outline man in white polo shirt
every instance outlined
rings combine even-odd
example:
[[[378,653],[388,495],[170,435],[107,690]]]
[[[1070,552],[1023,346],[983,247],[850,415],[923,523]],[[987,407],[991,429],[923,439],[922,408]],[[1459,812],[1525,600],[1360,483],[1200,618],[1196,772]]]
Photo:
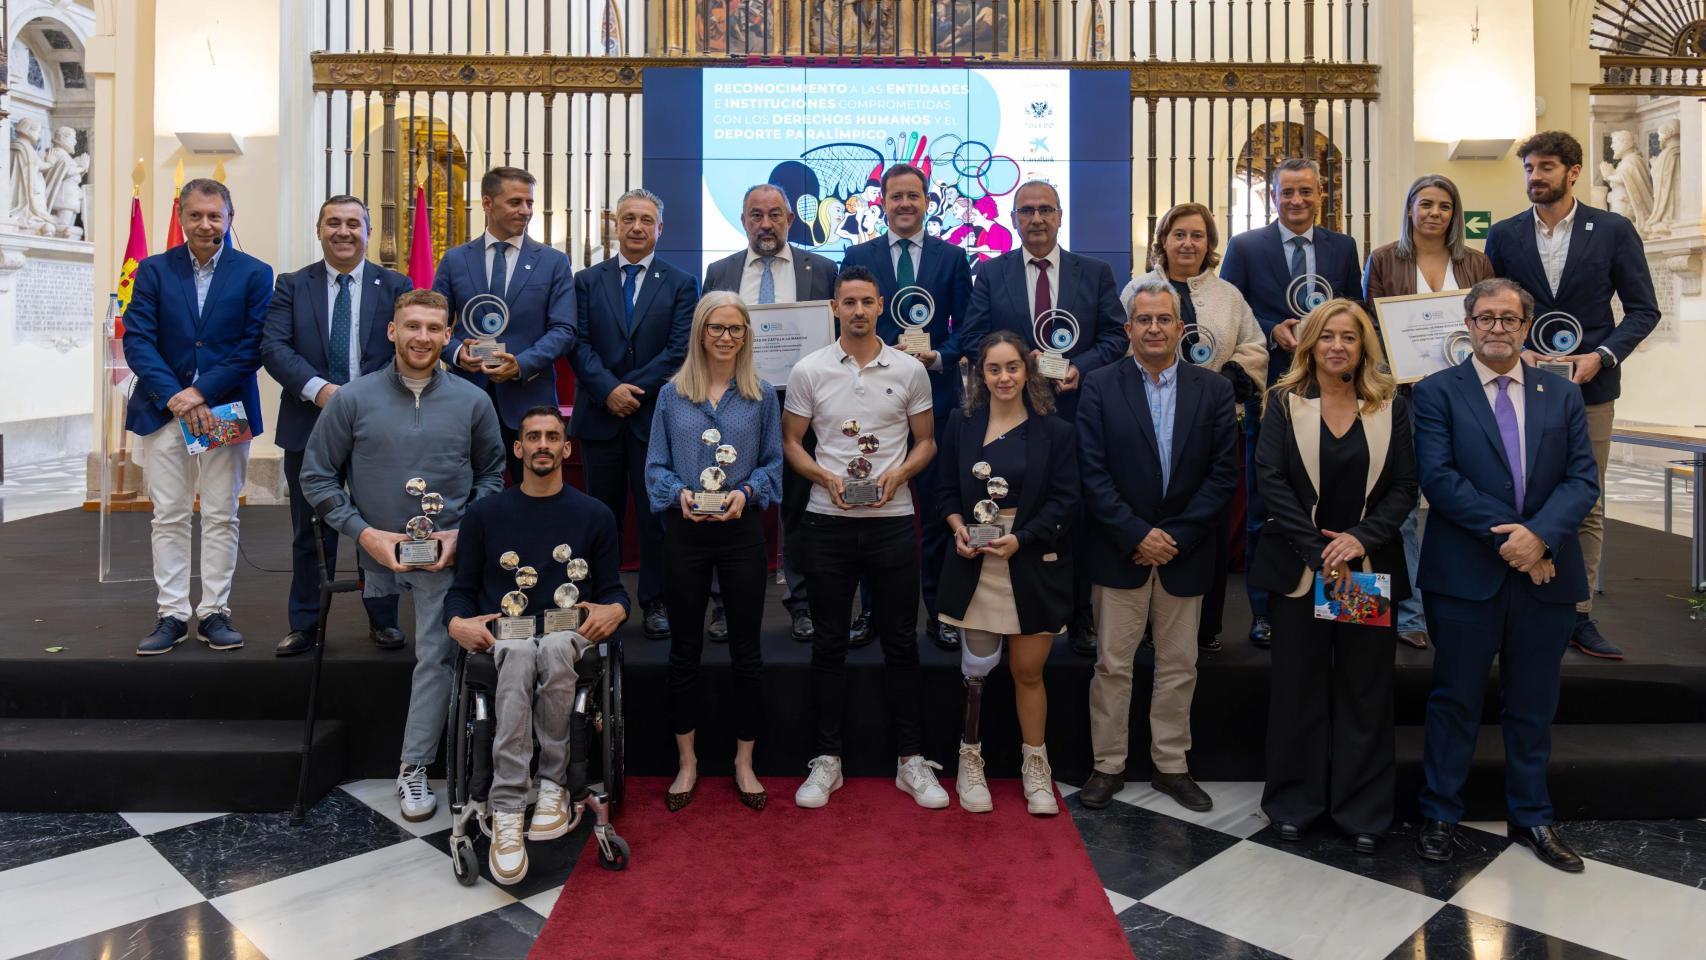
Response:
[[[803,520],[802,559],[815,633],[811,675],[818,755],[794,800],[800,807],[821,807],[842,784],[841,762],[846,660],[853,597],[863,576],[871,591],[872,632],[884,654],[886,700],[898,747],[896,786],[926,808],[943,809],[949,802],[933,771],[941,767],[921,756],[919,659],[916,639],[919,579],[913,503],[907,484],[935,455],[931,386],[922,364],[878,339],[874,331],[884,307],[875,276],[863,266],[848,266],[837,275],[832,304],[841,331],[838,340],[798,361],[789,378],[783,418],[784,452],[791,468],[814,483]],[[802,444],[808,426],[819,437],[814,457]]]

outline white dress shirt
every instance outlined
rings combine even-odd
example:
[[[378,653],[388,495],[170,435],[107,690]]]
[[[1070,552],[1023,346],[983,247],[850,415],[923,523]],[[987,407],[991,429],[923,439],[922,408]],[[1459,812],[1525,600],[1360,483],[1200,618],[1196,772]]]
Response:
[[[1543,267],[1551,293],[1556,296],[1569,249],[1574,218],[1580,207],[1572,197],[1570,211],[1553,227],[1548,230],[1536,207],[1535,214],[1535,240],[1538,255]]]
[[[513,284],[515,271],[523,241],[522,234],[500,241],[488,231],[483,236],[484,250],[485,278],[489,290],[492,271],[494,249],[502,249],[505,256],[505,290],[499,293],[506,294],[508,286]]]
[[[643,268],[635,275],[634,292],[636,304],[641,289],[650,271],[651,266],[655,258],[655,251],[636,261],[629,261],[624,254],[618,253],[615,258],[618,265],[618,281],[625,281],[626,272],[624,268],[631,265],[638,265]]]
[[[891,230],[888,234],[891,265],[895,270],[898,279],[901,252],[900,240],[905,239],[911,241],[911,248],[907,251],[912,261],[915,283],[921,272],[921,259],[922,249],[925,233],[921,227],[913,236],[904,238]]]
[[[1035,258],[1021,246],[1021,252],[1025,258],[1026,306],[1034,311],[1036,300],[1038,278],[1041,272],[1039,268],[1030,261],[1034,259],[1041,259],[1049,262],[1049,294],[1047,309],[1053,309],[1057,305],[1060,282],[1061,249],[1058,244],[1043,258]]]
[[[793,251],[791,244],[784,243],[773,259],[771,265],[775,294],[775,303],[792,303],[798,300],[792,259]],[[764,266],[762,256],[748,248],[740,285],[740,298],[749,305],[758,305],[760,288]]]
[[[350,272],[351,281],[349,285],[351,318],[348,347],[348,374],[346,382],[352,381],[360,376],[361,356],[360,309],[365,260]],[[326,261],[327,335],[329,343],[338,290],[339,271],[330,263]],[[306,382],[301,392],[302,400],[314,402],[321,388],[330,382],[316,375]]]
[[[1313,237],[1313,225],[1300,233],[1294,232],[1283,224],[1276,222],[1280,233],[1285,262],[1289,271],[1294,246],[1292,242],[1295,238],[1303,238],[1306,267],[1306,273],[1313,274],[1318,274],[1316,253]]]
[[[1519,360],[1508,374],[1498,374],[1480,361],[1478,357],[1471,357],[1473,365],[1491,409],[1496,413],[1498,390],[1495,380],[1500,376],[1509,376],[1512,381],[1506,389],[1514,409],[1518,434],[1520,467],[1525,479],[1527,475],[1526,452],[1526,430],[1524,380],[1524,363]]]

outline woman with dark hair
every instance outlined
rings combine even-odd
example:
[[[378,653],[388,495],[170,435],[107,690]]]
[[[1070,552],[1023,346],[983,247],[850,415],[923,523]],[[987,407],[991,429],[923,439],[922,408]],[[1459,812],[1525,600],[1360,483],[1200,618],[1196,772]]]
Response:
[[[1041,671],[1057,634],[1073,610],[1073,578],[1069,538],[1079,494],[1075,439],[1071,424],[1055,416],[1052,390],[1039,375],[1027,342],[1008,330],[988,335],[978,347],[963,410],[952,411],[940,436],[937,501],[953,536],[954,551],[945,558],[938,593],[939,619],[961,631],[961,659],[967,698],[956,790],[963,808],[974,813],[992,810],[978,731],[984,680],[1000,662],[1002,637],[1006,637],[1023,742],[1021,772],[1028,811],[1046,816],[1059,812],[1044,740],[1047,706]]]

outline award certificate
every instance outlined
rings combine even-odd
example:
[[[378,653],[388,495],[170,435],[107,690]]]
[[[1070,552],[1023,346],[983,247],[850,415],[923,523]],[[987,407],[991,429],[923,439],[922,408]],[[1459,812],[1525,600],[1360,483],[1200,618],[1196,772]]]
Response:
[[[793,366],[806,355],[829,344],[834,337],[834,323],[828,299],[804,302],[748,305],[753,338],[753,357],[758,375],[778,390],[785,389]]]
[[[1431,374],[1456,365],[1469,354],[1464,300],[1468,290],[1451,290],[1424,294],[1376,299],[1374,303],[1378,320],[1378,328],[1392,375],[1399,384],[1413,383]]]

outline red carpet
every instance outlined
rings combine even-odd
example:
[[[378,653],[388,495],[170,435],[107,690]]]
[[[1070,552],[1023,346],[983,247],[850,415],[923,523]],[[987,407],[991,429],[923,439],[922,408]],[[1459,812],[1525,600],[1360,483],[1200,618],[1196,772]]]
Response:
[[[857,958],[1083,958],[1131,958],[1131,951],[1068,813],[1041,819],[1027,815],[1017,780],[992,780],[996,812],[973,816],[955,806],[935,812],[919,808],[887,779],[850,779],[822,810],[799,810],[791,801],[800,778],[769,778],[770,806],[757,814],[739,804],[729,777],[705,780],[693,804],[677,815],[664,809],[665,778],[629,778],[629,806],[615,821],[633,849],[627,872],[603,871],[590,842],[529,956],[533,960],[596,958]]]

